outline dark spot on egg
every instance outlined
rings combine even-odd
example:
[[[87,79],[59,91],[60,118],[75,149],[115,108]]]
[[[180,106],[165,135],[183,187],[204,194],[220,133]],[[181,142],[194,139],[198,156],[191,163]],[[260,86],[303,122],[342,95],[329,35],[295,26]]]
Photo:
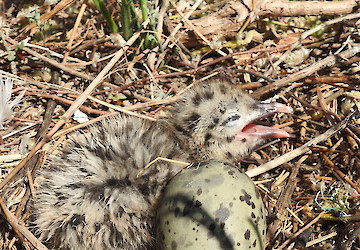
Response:
[[[222,222],[223,222],[229,217],[230,213],[229,209],[225,207],[224,208],[222,204],[220,204],[220,208],[215,211],[215,213],[216,219],[217,219]]]
[[[191,213],[191,212],[193,208],[193,202],[191,201],[188,202],[187,201],[184,207],[182,215],[185,216],[186,216]]]
[[[202,193],[202,189],[200,187],[197,191],[197,195],[201,195]]]
[[[256,198],[259,199],[260,199],[260,194],[255,186],[255,190]]]
[[[172,241],[171,245],[171,249],[174,250],[178,249],[177,248],[177,244],[176,241]]]
[[[261,217],[257,216],[255,221],[255,225],[258,226],[260,219],[260,218]]]
[[[247,229],[244,235],[244,238],[247,240],[251,239],[250,238],[250,231],[251,230]]]
[[[240,200],[243,201],[245,201],[247,205],[249,205],[250,207],[251,203],[251,195],[250,195],[243,189],[241,190],[244,195],[245,196],[240,196]]]
[[[256,245],[256,238],[253,243],[253,246],[255,249]]]
[[[202,205],[202,203],[198,200],[196,200],[195,203],[195,207],[201,207]]]
[[[176,217],[178,217],[180,213],[180,208],[178,207],[176,207],[174,211],[175,218]]]
[[[252,209],[255,209],[256,207],[255,203],[253,202],[251,202],[251,205]]]
[[[228,174],[232,176],[233,175],[235,174],[235,171],[231,170],[227,172],[229,173]]]

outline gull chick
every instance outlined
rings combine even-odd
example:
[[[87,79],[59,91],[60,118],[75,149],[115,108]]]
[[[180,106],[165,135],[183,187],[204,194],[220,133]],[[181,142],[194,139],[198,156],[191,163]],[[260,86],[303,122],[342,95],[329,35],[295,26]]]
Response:
[[[206,159],[210,158],[217,159],[221,159],[236,160],[249,153],[255,147],[262,143],[269,138],[280,138],[289,137],[288,133],[280,129],[258,125],[254,124],[258,120],[279,112],[289,113],[293,110],[284,104],[274,103],[262,103],[255,100],[238,88],[227,81],[222,79],[212,81],[199,84],[187,92],[185,96],[176,104],[175,109],[171,114],[169,118],[169,122],[175,129],[181,141],[186,143],[189,151],[195,158]]]
[[[153,239],[154,217],[158,199],[164,186],[183,167],[179,164],[157,161],[138,178],[136,176],[143,167],[158,157],[163,157],[183,161],[201,160],[211,158],[230,161],[241,158],[266,139],[288,137],[287,133],[279,129],[254,124],[257,120],[277,112],[291,112],[290,108],[282,104],[264,104],[256,101],[226,80],[220,79],[198,84],[186,93],[169,113],[168,118],[155,122],[148,121],[133,117],[119,116],[111,118],[90,127],[88,133],[77,133],[63,147],[61,153],[50,158],[40,172],[35,181],[37,187],[32,204],[34,215],[32,221],[34,232],[40,239],[51,248],[60,249],[149,249],[155,246]]]

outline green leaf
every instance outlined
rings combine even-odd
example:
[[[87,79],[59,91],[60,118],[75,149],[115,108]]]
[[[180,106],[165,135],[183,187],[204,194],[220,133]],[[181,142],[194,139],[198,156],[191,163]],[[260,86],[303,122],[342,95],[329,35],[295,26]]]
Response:
[[[7,57],[8,61],[13,61],[15,58],[15,52],[14,51],[10,51],[8,54],[8,59]]]
[[[118,27],[115,22],[114,20],[107,9],[103,1],[101,0],[93,0],[94,3],[98,10],[99,10],[106,20],[110,28],[113,33],[118,33],[119,31]]]

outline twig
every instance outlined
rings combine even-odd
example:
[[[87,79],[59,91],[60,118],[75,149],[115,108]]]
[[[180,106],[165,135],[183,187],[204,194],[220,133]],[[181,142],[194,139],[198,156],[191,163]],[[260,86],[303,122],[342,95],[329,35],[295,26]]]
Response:
[[[288,239],[278,248],[276,249],[280,250],[286,247],[287,243],[288,244],[294,239],[302,233],[307,229],[317,222],[320,219],[324,212],[321,212],[319,215],[308,224],[302,228],[294,234]]]
[[[63,63],[65,63],[67,60],[67,58],[69,55],[71,48],[73,42],[81,20],[83,16],[84,12],[86,8],[86,4],[82,4],[81,8],[78,14],[76,21],[72,30],[71,34],[67,47],[67,51],[66,51],[63,59]]]
[[[139,103],[129,106],[123,108],[129,111],[137,110],[159,105],[172,103],[178,100],[180,98],[176,97],[167,97],[167,98],[159,100],[155,100],[144,103]]]
[[[36,145],[34,149],[30,151],[28,155],[22,160],[18,166],[14,168],[12,172],[6,176],[0,184],[0,189],[2,189],[16,174],[25,164],[31,157],[35,155],[37,151],[41,149],[48,140],[55,134],[57,130],[65,124],[65,123],[73,114],[85,101],[90,95],[93,90],[102,82],[103,78],[111,69],[115,64],[124,54],[128,47],[134,43],[138,38],[140,33],[135,33],[127,42],[123,49],[119,50],[112,59],[99,74],[78,98],[74,102],[70,107],[64,114],[63,116],[54,126],[42,140]]]
[[[155,121],[156,119],[149,116],[148,116],[133,112],[129,110],[125,107],[121,107],[114,105],[111,104],[93,97],[91,96],[89,96],[88,99],[103,105],[115,110],[116,110],[125,114],[126,114],[138,117],[143,119],[147,119],[150,120]]]
[[[27,90],[26,95],[36,95],[36,96],[45,98],[53,100],[57,100],[63,103],[71,105],[74,102],[56,95],[48,94],[44,94],[33,92],[28,91]],[[82,111],[88,113],[103,115],[108,113],[107,111],[103,111],[94,109],[83,105],[82,105],[78,108]]]
[[[289,76],[276,81],[273,83],[263,87],[253,92],[252,96],[255,98],[260,98],[264,94],[278,89],[289,84],[289,83],[297,81],[311,75],[316,72],[325,67],[331,66],[335,63],[338,58],[349,58],[360,52],[360,45],[358,44],[353,47],[347,50],[336,55],[330,55],[324,59],[314,64]]]
[[[86,48],[94,46],[101,43],[105,43],[106,41],[110,40],[110,37],[104,37],[106,38],[102,38],[91,40],[87,42],[81,43],[83,44],[71,50],[70,54],[73,54],[86,49]]]
[[[335,172],[342,178],[347,182],[360,194],[360,190],[359,186],[356,185],[350,178],[340,171],[330,159],[324,154],[322,154],[322,156],[326,162],[328,164],[329,164],[333,171]]]
[[[202,34],[199,30],[199,29],[195,27],[191,21],[189,20],[187,16],[184,16],[182,12],[178,9],[177,5],[170,1],[170,2],[172,5],[177,11],[182,18],[185,23],[190,26],[197,35],[211,48],[211,45],[209,40],[203,35]],[[227,54],[219,49],[214,50],[220,54],[220,55],[224,56],[228,55]]]
[[[320,135],[309,141],[302,146],[283,155],[273,160],[262,165],[257,168],[252,169],[246,172],[249,177],[253,177],[262,174],[283,164],[292,160],[297,157],[306,153],[310,151],[310,147],[319,143],[326,140],[339,131],[345,128],[353,118],[354,113],[343,120],[343,121],[328,130],[324,133]]]
[[[167,162],[174,163],[186,166],[187,166],[191,163],[175,160],[174,160],[162,157],[158,157],[152,161],[145,166],[145,167],[140,170],[136,176],[136,178],[140,177],[144,172],[144,171],[150,167],[155,163],[158,161],[162,160],[163,161]]]
[[[33,50],[29,48],[25,47],[22,49],[27,52],[37,58],[43,61],[48,63],[53,66],[65,71],[75,76],[77,76],[87,80],[92,80],[95,78],[91,76],[78,71],[68,67],[52,59],[48,58]],[[5,39],[13,45],[16,45],[18,42],[14,40],[9,37],[8,37]]]
[[[26,43],[25,46],[27,47],[34,48],[45,51],[51,56],[53,56],[61,59],[65,57],[64,56],[63,54],[60,54],[48,48],[35,44],[30,43]],[[68,56],[67,60],[77,63],[79,63],[79,65],[83,65],[91,62],[86,62],[82,60],[78,59],[80,58],[72,57]]]
[[[307,1],[299,1],[277,0],[275,1],[272,0],[268,1],[259,1],[262,2],[259,15],[264,15],[268,16],[270,12],[272,16],[296,16],[296,17],[305,15],[310,16],[314,15],[319,16],[337,16],[353,12],[357,6],[357,1],[350,0],[338,1],[323,1],[319,2]]]
[[[0,198],[0,204],[3,211],[5,217],[9,223],[10,223],[14,230],[18,235],[21,240],[22,236],[24,236],[36,249],[41,250],[48,250],[48,248],[41,243],[25,226],[19,224],[19,222],[17,218],[8,210],[3,201],[1,197]]]
[[[40,22],[42,23],[48,20],[59,12],[63,10],[73,2],[75,1],[73,0],[62,0],[50,11],[41,15],[40,18]],[[19,36],[21,36],[25,34],[30,30],[31,30],[37,26],[36,22],[34,22],[32,23],[21,30]],[[33,33],[32,31],[31,33]]]
[[[163,2],[162,0],[161,7],[159,13],[159,15],[157,23],[156,32],[159,34],[163,34],[163,30],[164,18],[166,14],[167,8],[168,10],[169,0],[164,0]],[[159,35],[159,39],[162,44],[161,37]]]
[[[174,29],[171,33],[167,39],[163,44],[163,46],[164,50],[165,50],[167,46],[170,41],[180,29],[180,28],[184,25],[180,22]],[[184,17],[189,18],[191,15],[198,7],[203,1],[204,0],[197,0],[193,6],[191,8],[184,16]]]
[[[302,40],[303,40],[312,34],[328,26],[347,20],[353,19],[360,18],[360,13],[353,13],[355,14],[350,14],[346,16],[341,17],[331,20],[324,22],[317,26],[301,34],[300,38],[294,43],[290,46],[290,48],[279,58],[280,59],[271,66],[273,67],[264,74],[268,77],[274,69],[276,69],[279,64],[283,62],[288,55],[299,45],[300,45]]]
[[[92,124],[100,121],[106,118],[107,117],[112,116],[118,114],[117,112],[112,112],[114,113],[109,113],[95,118],[83,123],[75,125],[60,131],[54,134],[54,135],[51,137],[55,139],[69,133],[73,131],[81,128]]]
[[[321,236],[317,238],[306,243],[306,246],[307,248],[312,246],[313,245],[321,243],[321,242],[333,237],[337,235],[339,233],[335,232],[332,232],[324,236]],[[345,249],[344,247],[343,249]]]

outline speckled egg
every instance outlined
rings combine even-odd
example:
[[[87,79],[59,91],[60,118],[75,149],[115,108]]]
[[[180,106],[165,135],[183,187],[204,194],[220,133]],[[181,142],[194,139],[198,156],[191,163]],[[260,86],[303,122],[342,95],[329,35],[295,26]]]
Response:
[[[158,207],[156,226],[157,249],[230,249],[264,249],[265,233],[266,229],[264,207],[261,197],[255,185],[247,175],[243,173],[236,167],[230,164],[215,160],[211,160],[190,165],[179,173],[169,182],[164,191],[163,197]]]

